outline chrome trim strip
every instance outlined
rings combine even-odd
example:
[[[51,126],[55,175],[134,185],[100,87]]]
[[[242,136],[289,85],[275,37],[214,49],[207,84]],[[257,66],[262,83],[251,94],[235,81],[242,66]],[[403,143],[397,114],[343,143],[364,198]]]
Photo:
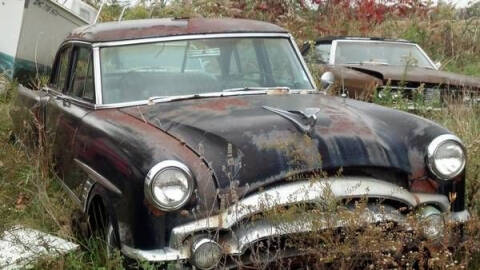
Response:
[[[218,38],[241,37],[279,37],[288,38],[291,36],[287,33],[270,33],[266,32],[264,33],[258,32],[253,33],[233,33],[211,34],[206,34],[184,35],[179,35],[162,37],[150,38],[136,39],[116,41],[106,42],[100,42],[91,44],[94,47],[105,47],[120,46],[138,44],[151,43],[167,41],[173,41],[190,40],[199,39]]]
[[[89,45],[93,45],[91,44],[93,43],[84,41],[76,40],[65,40],[67,41],[63,41],[59,47],[60,48],[64,46],[64,45],[71,44],[76,44]]]
[[[414,43],[411,44],[415,44],[415,45],[420,51],[424,56],[430,63],[432,66],[434,70],[439,70],[439,69],[435,63],[434,62],[428,55],[418,44]]]
[[[122,195],[122,193],[120,189],[119,189],[112,183],[107,179],[98,173],[93,169],[81,161],[75,158],[74,160],[81,169],[88,174],[91,178],[91,179],[100,184],[108,190],[112,191],[118,195]]]
[[[99,105],[103,103],[102,92],[101,68],[99,47],[94,47],[93,50],[93,56],[94,70],[94,74],[95,94],[96,104]]]
[[[466,163],[466,151],[465,147],[460,139],[456,136],[452,134],[444,134],[436,137],[431,141],[427,148],[427,165],[431,173],[435,175],[438,179],[443,180],[449,180],[457,176],[465,169]],[[434,159],[435,153],[440,145],[448,141],[453,141],[460,145],[463,151],[464,159],[461,167],[456,174],[447,177],[440,174],[436,169],[434,165]]]
[[[315,81],[300,51],[292,35],[290,34],[289,33],[290,38],[290,42],[294,49],[297,57],[301,64],[303,69],[307,76],[313,89],[318,89],[316,85]]]
[[[335,57],[337,45],[337,40],[333,40],[332,42],[332,46],[330,50],[329,63],[331,65],[335,65]]]
[[[79,206],[83,208],[83,205],[81,201],[73,191],[63,182],[60,178],[56,177],[58,181],[61,185],[64,190],[66,190],[69,195],[74,202]]]

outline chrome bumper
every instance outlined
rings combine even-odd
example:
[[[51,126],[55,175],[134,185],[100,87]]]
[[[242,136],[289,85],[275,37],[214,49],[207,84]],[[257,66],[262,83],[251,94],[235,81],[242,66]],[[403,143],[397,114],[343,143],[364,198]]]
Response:
[[[317,217],[313,219],[297,221],[291,224],[287,222],[273,224],[264,220],[259,220],[245,224],[245,226],[236,226],[249,217],[282,206],[306,203],[320,203],[330,199],[339,200],[354,198],[373,198],[393,200],[414,208],[421,205],[434,204],[441,212],[446,213],[445,217],[446,221],[459,222],[466,222],[469,218],[468,211],[448,213],[450,205],[447,196],[435,194],[412,193],[394,184],[367,177],[337,177],[324,179],[320,181],[298,181],[286,184],[263,191],[244,198],[217,215],[202,219],[174,228],[171,233],[169,246],[161,249],[151,250],[138,250],[122,244],[122,253],[131,258],[153,262],[159,262],[190,259],[190,245],[186,239],[190,236],[207,231],[226,231],[231,232],[230,236],[220,240],[220,244],[224,250],[225,254],[234,255],[241,255],[253,242],[270,237],[312,231],[313,226],[317,229],[339,228],[347,222],[341,218],[322,220]],[[405,220],[405,216],[389,206],[378,209],[369,207],[359,218],[359,223],[395,222],[401,225]]]

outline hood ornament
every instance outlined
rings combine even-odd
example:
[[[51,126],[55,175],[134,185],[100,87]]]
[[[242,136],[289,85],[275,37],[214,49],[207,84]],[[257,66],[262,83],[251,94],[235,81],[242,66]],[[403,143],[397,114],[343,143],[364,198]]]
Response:
[[[263,106],[264,109],[268,110],[277,114],[285,118],[295,124],[297,128],[301,130],[304,133],[310,135],[312,130],[316,124],[317,120],[317,115],[321,110],[318,108],[306,108],[302,111],[303,110],[293,111],[288,111],[272,107],[267,106]],[[298,119],[299,114],[305,120],[306,124],[302,123]]]

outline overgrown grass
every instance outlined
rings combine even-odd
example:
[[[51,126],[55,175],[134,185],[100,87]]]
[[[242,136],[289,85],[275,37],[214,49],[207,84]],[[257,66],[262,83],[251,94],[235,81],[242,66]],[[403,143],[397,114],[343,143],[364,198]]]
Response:
[[[107,257],[100,240],[92,239],[85,241],[80,241],[73,236],[70,224],[72,211],[76,208],[57,180],[50,172],[50,168],[45,168],[44,155],[41,149],[30,150],[19,141],[14,140],[12,136],[12,123],[9,115],[17,83],[2,78],[6,84],[6,92],[0,93],[0,232],[19,224],[53,234],[81,244],[81,249],[63,257],[43,258],[33,269],[121,269],[123,265],[119,253],[111,259]]]

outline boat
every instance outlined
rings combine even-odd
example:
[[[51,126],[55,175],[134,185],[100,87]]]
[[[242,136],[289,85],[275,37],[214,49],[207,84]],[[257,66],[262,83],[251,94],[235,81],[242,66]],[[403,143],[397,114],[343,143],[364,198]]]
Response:
[[[50,72],[54,57],[59,46],[66,36],[71,30],[80,26],[91,24],[95,22],[97,14],[97,10],[93,7],[80,0],[9,0],[7,1],[0,1],[0,32],[2,36],[0,38],[0,72],[10,78],[14,78],[23,83],[27,83],[35,78]]]

